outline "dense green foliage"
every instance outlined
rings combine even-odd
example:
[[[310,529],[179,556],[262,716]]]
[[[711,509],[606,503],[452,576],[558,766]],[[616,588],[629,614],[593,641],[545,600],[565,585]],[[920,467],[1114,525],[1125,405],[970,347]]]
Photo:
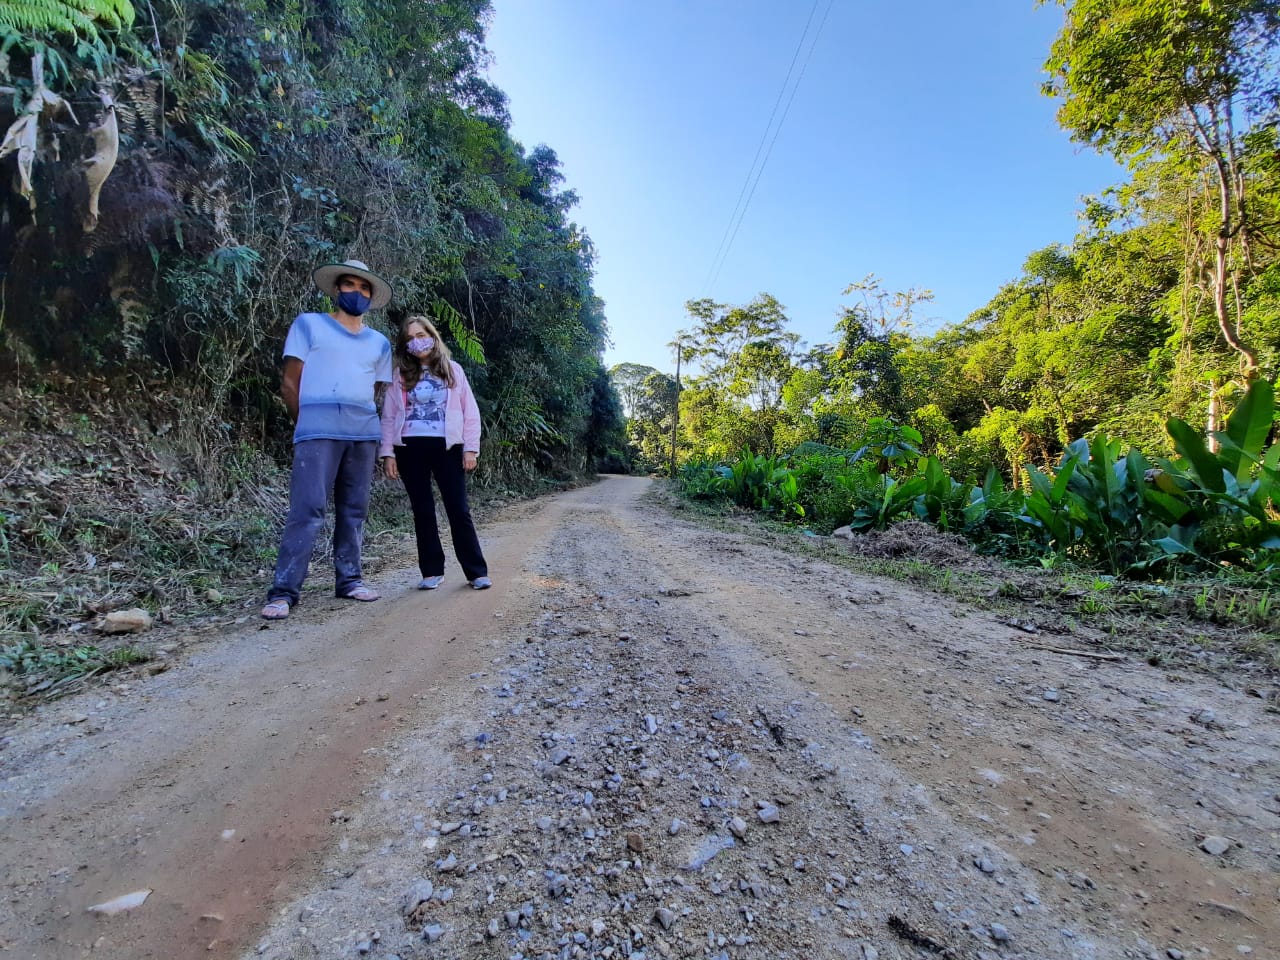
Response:
[[[687,464],[680,473],[683,491],[694,498],[727,498],[740,506],[803,522],[825,532],[844,525],[855,531],[884,528],[902,518],[920,519],[973,540],[982,550],[1009,557],[1053,562],[1062,558],[1117,574],[1166,575],[1178,569],[1213,571],[1227,567],[1280,577],[1280,443],[1264,446],[1276,410],[1271,385],[1256,380],[1217,439],[1220,450],[1212,453],[1201,435],[1174,417],[1167,426],[1178,456],[1149,461],[1141,452],[1101,435],[1071,443],[1056,468],[1041,470],[1028,464],[1029,491],[1006,491],[998,472],[991,470],[981,485],[954,478],[935,456],[919,456],[920,432],[882,420],[871,424],[860,448],[844,450],[809,443],[783,459],[745,452],[725,466],[708,461]]]
[[[422,3],[411,0],[180,0],[136,9],[124,0],[25,0],[2,8],[0,35],[13,95],[0,100],[0,126],[21,118],[40,61],[47,88],[81,113],[99,111],[96,123],[50,110],[39,116],[30,201],[0,177],[0,272],[4,371],[35,379],[47,365],[199,383],[211,463],[238,441],[259,444],[289,436],[276,395],[280,346],[287,325],[301,309],[326,307],[308,279],[314,265],[355,256],[394,281],[396,296],[384,333],[407,311],[432,313],[470,374],[487,424],[481,478],[507,485],[589,469],[625,448],[621,412],[600,359],[608,335],[602,303],[592,292],[592,242],[568,217],[576,197],[563,188],[555,153],[544,145],[527,151],[510,137],[504,96],[483,78],[486,0]],[[97,225],[86,218],[87,186],[77,154],[93,152],[94,134],[114,111],[119,154],[102,187]]]

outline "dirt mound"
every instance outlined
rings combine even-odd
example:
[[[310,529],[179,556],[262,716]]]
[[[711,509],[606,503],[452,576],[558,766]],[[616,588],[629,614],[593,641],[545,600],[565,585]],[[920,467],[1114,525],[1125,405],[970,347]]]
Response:
[[[976,554],[968,542],[959,536],[941,531],[930,524],[916,520],[907,520],[895,524],[885,530],[856,533],[840,539],[849,544],[849,550],[859,556],[875,559],[917,559],[966,569],[989,571],[996,569],[992,561]]]

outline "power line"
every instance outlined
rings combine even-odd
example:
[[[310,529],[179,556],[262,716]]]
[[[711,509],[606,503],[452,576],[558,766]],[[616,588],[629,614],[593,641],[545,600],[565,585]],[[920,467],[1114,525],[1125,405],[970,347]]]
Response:
[[[794,53],[754,155],[715,254],[704,286],[709,287],[718,262],[732,229],[732,225],[750,185],[752,176],[766,143],[779,106],[782,102],[813,19],[821,0],[814,0]]]
[[[705,287],[709,293],[727,259],[773,149],[787,117],[808,65],[835,0],[828,0],[826,8],[810,43],[794,85],[792,86],[780,119],[769,140],[769,133],[778,106],[786,92],[797,59],[804,46],[814,15],[821,0],[815,0],[786,76],[745,181],[717,252]],[[757,170],[755,165],[767,138],[769,143]]]

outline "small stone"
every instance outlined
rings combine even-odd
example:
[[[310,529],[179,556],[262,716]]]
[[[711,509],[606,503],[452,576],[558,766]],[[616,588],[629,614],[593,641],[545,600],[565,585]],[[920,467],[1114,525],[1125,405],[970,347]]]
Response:
[[[780,822],[780,812],[777,806],[771,804],[767,804],[760,808],[757,815],[761,822],[768,824]]]
[[[504,919],[508,928],[513,929],[518,928],[520,922],[521,916],[520,912],[516,910],[509,910],[504,913]]]
[[[551,752],[549,758],[550,762],[557,766],[564,764],[571,758],[571,753],[562,747],[558,747]]]
[[[683,825],[681,820],[678,818],[673,818],[670,824],[668,832],[673,836],[678,834]]]
[[[205,593],[205,597],[207,601],[215,604],[220,603],[224,600],[224,596],[218,589],[210,588]]]
[[[731,833],[739,839],[743,839],[747,831],[747,824],[740,816],[735,816],[728,822],[728,828]]]
[[[1217,727],[1216,712],[1210,708],[1202,708],[1190,714],[1189,719],[1193,722],[1197,723],[1207,728]]]
[[[1175,948],[1168,948],[1166,953],[1169,960],[1184,960],[1184,956],[1183,952]]]
[[[653,919],[665,930],[670,930],[675,921],[675,914],[669,908],[663,907],[656,910]]]
[[[434,886],[430,880],[419,878],[412,883],[404,895],[401,902],[401,914],[407,917],[417,911],[421,905],[431,900],[434,893]]]
[[[994,874],[996,871],[996,866],[991,860],[985,857],[974,859],[974,865],[982,872],[986,874]]]
[[[128,610],[116,611],[107,614],[98,628],[100,632],[108,634],[127,633],[140,633],[150,629],[152,625],[152,617],[146,610],[139,608],[133,608]]]
[[[549,897],[556,898],[560,897],[566,893],[569,885],[569,879],[567,875],[563,874],[556,874],[548,881],[546,889]]]
[[[638,833],[628,833],[626,836],[626,845],[629,851],[639,853],[644,851],[644,841],[642,835]]]
[[[651,714],[646,714],[644,720],[646,730],[651,736],[657,732],[658,726],[655,716]]]
[[[152,889],[141,889],[89,907],[86,911],[106,915],[111,915],[127,911],[142,905],[151,893]]]
[[[1199,845],[1202,850],[1212,856],[1220,856],[1226,853],[1233,845],[1232,841],[1226,838],[1219,836],[1207,836]]]
[[[1045,690],[1042,696],[1045,701],[1052,702],[1058,702],[1060,699],[1060,694],[1058,690],[1054,688],[1050,688]]]
[[[445,931],[442,925],[436,924],[432,924],[424,927],[421,937],[429,943],[435,943],[444,937]]]
[[[366,939],[358,942],[355,948],[358,955],[368,955],[373,949],[373,941]]]
[[[498,938],[500,931],[500,927],[497,918],[491,918],[486,928],[486,936],[490,939]]]
[[[600,919],[594,919],[591,924],[591,935],[595,938],[599,938],[603,936],[607,929],[606,923]]]
[[[1011,938],[1008,930],[1002,923],[992,923],[990,926],[990,935],[992,940],[996,942],[1003,943],[1008,942]]]

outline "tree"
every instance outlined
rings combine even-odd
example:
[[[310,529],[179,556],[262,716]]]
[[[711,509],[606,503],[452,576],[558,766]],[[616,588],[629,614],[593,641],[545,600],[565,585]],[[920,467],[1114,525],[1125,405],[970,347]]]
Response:
[[[791,377],[801,338],[787,329],[788,320],[783,306],[772,296],[764,292],[744,306],[733,307],[706,299],[690,301],[685,306],[696,323],[691,331],[681,331],[676,338],[686,345],[687,355],[701,363],[701,375],[691,379],[690,386],[701,392],[688,402],[698,415],[693,422],[705,428],[692,431],[694,436],[718,446],[730,435],[755,452],[773,453],[775,428],[779,422],[783,389]]]
[[[625,362],[617,364],[608,371],[622,404],[626,417],[634,417],[644,381],[651,375],[658,372],[655,368],[641,364]]]
[[[909,413],[903,393],[903,380],[896,362],[897,354],[907,346],[915,309],[933,299],[932,291],[912,288],[896,292],[887,291],[874,273],[867,276],[845,288],[844,295],[857,294],[857,299],[852,306],[844,307],[836,324],[837,341],[832,356],[833,385],[837,394],[851,402],[870,405],[869,415],[884,413],[901,420]]]
[[[651,469],[667,461],[670,451],[670,439],[676,401],[675,379],[670,375],[649,368],[652,372],[639,384],[635,392],[634,404],[627,424],[629,438],[638,451],[641,458]]]
[[[1249,182],[1243,162],[1247,133],[1237,125],[1274,120],[1280,89],[1276,55],[1280,47],[1280,6],[1271,0],[1062,0],[1067,6],[1066,21],[1045,66],[1051,74],[1044,91],[1063,98],[1058,120],[1077,140],[1111,152],[1135,166],[1158,156],[1179,156],[1207,168],[1215,188],[1216,209],[1202,229],[1211,237],[1214,258],[1210,280],[1215,317],[1223,340],[1238,354],[1246,381],[1258,375],[1258,353],[1239,332],[1240,311],[1227,302],[1240,292],[1239,272],[1254,273],[1250,240],[1253,227]]]
[[[733,307],[705,298],[686,302],[686,310],[695,323],[691,331],[681,331],[676,338],[685,344],[686,356],[700,362],[703,376],[727,388],[739,374],[742,352],[750,342],[793,349],[799,338],[787,331],[788,320],[783,306],[771,295],[763,292],[745,306]]]

